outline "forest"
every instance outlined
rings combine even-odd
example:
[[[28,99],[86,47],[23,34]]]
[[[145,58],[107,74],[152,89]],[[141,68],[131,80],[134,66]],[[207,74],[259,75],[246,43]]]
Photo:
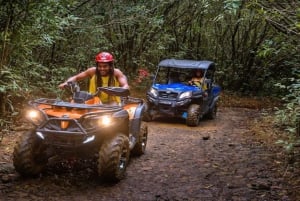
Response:
[[[132,89],[144,91],[149,87],[150,79],[148,75],[153,73],[158,62],[165,58],[208,60],[214,61],[217,66],[217,83],[221,86],[222,90],[243,96],[268,97],[279,99],[283,105],[275,110],[274,124],[286,130],[293,136],[299,133],[300,101],[300,2],[296,0],[260,0],[155,0],[136,0],[132,1],[120,0],[105,1],[99,0],[1,0],[0,14],[0,127],[2,131],[12,126],[14,118],[20,114],[14,102],[25,101],[40,95],[52,97],[61,94],[58,85],[72,75],[94,65],[94,56],[101,51],[112,52],[116,59],[115,65],[123,71],[127,76]],[[296,140],[289,144],[291,148]]]

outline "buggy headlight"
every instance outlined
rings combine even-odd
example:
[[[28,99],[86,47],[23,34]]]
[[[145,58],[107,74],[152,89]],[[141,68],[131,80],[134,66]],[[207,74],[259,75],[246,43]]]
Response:
[[[190,98],[192,95],[192,91],[186,91],[188,92],[183,92],[185,93],[180,94],[179,99],[181,99]]]
[[[158,93],[156,89],[152,88],[150,90],[150,94],[155,97],[159,96],[158,95]]]
[[[36,126],[41,124],[44,120],[44,116],[41,111],[32,109],[28,111],[27,112],[26,116],[29,121],[31,121],[35,126],[36,124]]]

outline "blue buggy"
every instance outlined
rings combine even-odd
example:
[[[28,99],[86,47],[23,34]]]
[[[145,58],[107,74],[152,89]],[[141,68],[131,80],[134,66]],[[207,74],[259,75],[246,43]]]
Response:
[[[188,60],[166,59],[159,63],[155,74],[151,88],[147,92],[147,98],[146,111],[144,115],[144,121],[152,121],[156,116],[180,117],[186,119],[186,124],[189,126],[198,126],[200,119],[205,116],[210,119],[214,119],[216,117],[217,107],[217,102],[219,98],[221,89],[218,85],[214,83],[214,76],[216,68],[214,62],[203,60]],[[200,69],[203,73],[203,80],[200,86],[187,81],[191,80],[193,71]]]

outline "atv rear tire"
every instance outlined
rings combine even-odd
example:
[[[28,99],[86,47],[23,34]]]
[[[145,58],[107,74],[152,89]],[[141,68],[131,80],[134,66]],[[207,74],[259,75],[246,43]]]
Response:
[[[44,169],[46,166],[48,159],[45,155],[44,153],[45,149],[45,147],[41,142],[36,135],[34,130],[30,130],[22,135],[18,141],[14,149],[13,156],[13,164],[17,172],[21,175],[26,177],[31,176],[36,176],[40,174]]]
[[[200,105],[196,104],[191,104],[188,109],[187,113],[187,117],[186,122],[187,126],[197,126],[199,125],[200,117]]]
[[[98,173],[99,177],[107,181],[117,182],[125,177],[125,173],[129,160],[130,151],[129,148],[129,142],[128,137],[122,134],[118,134],[113,138],[111,139],[106,142],[104,142],[100,149],[99,153],[98,162]]]
[[[217,105],[215,103],[214,106],[208,111],[207,115],[206,115],[208,119],[212,119],[211,120],[216,118],[217,109]]]
[[[136,156],[139,156],[144,154],[146,149],[147,142],[148,136],[148,127],[146,123],[145,122],[141,122],[141,125],[139,133],[138,140],[135,145],[132,151],[132,154]]]

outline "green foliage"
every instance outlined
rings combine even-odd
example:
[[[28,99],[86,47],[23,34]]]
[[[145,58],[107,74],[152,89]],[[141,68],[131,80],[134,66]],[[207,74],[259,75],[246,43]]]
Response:
[[[294,151],[295,146],[299,146],[300,140],[296,138],[292,137],[288,140],[279,140],[275,143],[278,144],[279,144],[283,146],[287,152],[291,154],[295,152]]]
[[[6,67],[1,70],[0,71],[0,119],[1,121],[1,117],[8,117],[7,113],[8,111],[13,114],[11,115],[16,115],[15,109],[11,100],[9,99],[13,96],[11,94],[15,94],[14,96],[19,96],[18,92],[20,92],[21,91],[19,86],[16,81],[17,80],[20,78],[18,77],[8,69]],[[7,121],[3,120],[2,119],[2,123]]]
[[[294,69],[294,71],[295,77],[289,79],[292,84],[288,85],[277,84],[277,86],[286,90],[287,91],[286,95],[281,99],[285,102],[283,109],[278,109],[276,115],[277,124],[286,127],[286,129],[290,132],[295,135],[296,133],[296,126],[298,122],[300,119],[300,70],[298,69]]]
[[[277,109],[275,121],[276,125],[277,125],[285,129],[290,135],[289,139],[287,140],[280,140],[279,143],[284,145],[287,151],[292,152],[293,152],[294,147],[295,145],[299,145],[300,141],[298,136],[296,135],[299,135],[300,115],[300,70],[298,69],[293,69],[294,77],[289,79],[291,83],[291,84],[287,85],[279,84],[278,82],[277,86],[287,91],[287,93],[282,99],[285,103],[281,109]]]
[[[69,14],[68,8],[66,5],[71,3],[71,1],[51,1],[46,0],[38,2],[26,1],[1,1],[0,13],[1,17],[0,24],[0,51],[1,55],[0,60],[0,116],[10,117],[17,114],[13,100],[21,96],[25,100],[35,93],[39,95],[41,91],[46,93],[54,91],[52,83],[53,80],[58,83],[56,79],[62,77],[52,77],[54,69],[49,68],[49,64],[54,61],[54,47],[57,42],[65,40],[64,33],[68,27],[71,27],[77,18]]]
[[[14,82],[14,78],[13,73],[8,70],[3,69],[3,70],[0,71],[0,93],[6,93],[11,90],[16,90],[18,87],[15,81]]]
[[[300,44],[299,40],[300,30],[297,26],[299,19],[298,14],[300,6],[300,1],[292,1],[283,2],[273,1],[272,2],[268,1],[253,2],[257,7],[259,12],[258,13],[270,26],[272,33],[258,49],[258,57],[260,60],[263,67],[268,69],[268,76],[266,80],[268,84],[273,83],[274,84],[270,91],[275,92],[281,97],[284,102],[284,106],[276,111],[276,124],[282,128],[287,130],[292,136],[290,141],[285,141],[286,148],[292,150],[294,144],[297,143],[295,138],[296,130],[299,121],[300,107],[300,86],[300,73],[299,69],[300,55]]]
[[[240,8],[242,4],[242,0],[225,0],[224,3],[224,9],[231,14],[232,14],[236,15],[238,13],[239,9]]]
[[[5,134],[7,134],[9,131],[10,126],[12,123],[13,122],[3,119],[0,118],[0,126],[1,130],[0,135],[0,144]]]

